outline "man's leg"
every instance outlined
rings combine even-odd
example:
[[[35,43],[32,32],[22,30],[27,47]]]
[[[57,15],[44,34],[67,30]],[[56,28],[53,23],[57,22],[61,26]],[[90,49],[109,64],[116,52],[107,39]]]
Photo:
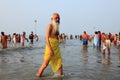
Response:
[[[43,61],[43,64],[42,65],[39,69],[37,74],[35,74],[39,77],[41,77],[43,72],[48,65],[49,63],[49,61]]]
[[[103,49],[103,58],[105,59],[106,58],[105,53],[105,49]]]
[[[108,59],[110,59],[110,48],[108,48]]]
[[[61,77],[63,74],[63,70],[62,65],[58,71],[58,73]]]

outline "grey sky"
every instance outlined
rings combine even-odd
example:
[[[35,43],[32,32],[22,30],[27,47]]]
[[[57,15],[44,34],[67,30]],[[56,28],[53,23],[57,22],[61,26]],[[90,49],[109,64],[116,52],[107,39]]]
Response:
[[[0,0],[0,31],[3,31],[8,34],[9,33],[14,33],[12,32],[21,33],[23,32],[21,31],[25,31],[29,34],[32,30],[33,31],[40,35],[45,35],[45,31],[46,27],[50,22],[50,18],[52,14],[52,13],[57,12],[60,14],[61,18],[61,23],[60,27],[61,33],[72,34],[81,34],[84,30],[88,32],[89,34],[93,34],[95,30],[101,30],[103,32],[109,33],[107,32],[118,33],[120,30],[120,0]],[[35,24],[34,20],[37,20],[36,26]]]

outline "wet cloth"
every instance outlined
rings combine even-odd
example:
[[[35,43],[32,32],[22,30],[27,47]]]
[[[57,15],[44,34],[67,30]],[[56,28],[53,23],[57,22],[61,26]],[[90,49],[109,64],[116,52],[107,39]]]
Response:
[[[103,45],[103,49],[110,48],[111,46],[111,41],[109,40],[105,40],[105,44]]]
[[[83,45],[87,45],[88,43],[88,35],[84,33],[82,34],[83,44]]]
[[[95,34],[93,42],[94,47],[98,47],[99,38],[97,34]]]
[[[109,48],[110,48],[111,44],[111,41],[110,40],[106,40],[106,47]]]
[[[88,41],[84,39],[83,41],[83,45],[87,45],[88,43]]]
[[[49,63],[53,71],[54,72],[58,71],[58,70],[62,65],[62,59],[60,50],[59,45],[59,40],[54,38],[49,38],[50,44],[54,52],[54,56],[51,57],[50,54],[50,50],[48,46],[46,45],[44,57],[44,61],[45,60],[49,61]]]

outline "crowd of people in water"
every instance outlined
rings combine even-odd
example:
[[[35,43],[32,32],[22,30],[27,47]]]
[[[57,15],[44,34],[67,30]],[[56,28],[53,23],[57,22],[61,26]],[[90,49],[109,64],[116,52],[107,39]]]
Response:
[[[63,43],[61,42],[68,40],[68,39],[70,40],[75,39],[79,40],[78,39],[82,41],[83,48],[88,48],[89,41],[90,42],[92,42],[93,46],[93,48],[99,49],[103,52],[101,52],[103,57],[103,63],[106,63],[106,60],[109,59],[110,59],[111,49],[111,45],[113,45],[117,48],[120,48],[120,31],[118,34],[114,34],[108,33],[107,34],[103,32],[103,33],[100,31],[95,31],[94,34],[90,35],[85,31],[80,35],[74,35],[76,36],[71,35],[69,36],[64,33],[61,33],[58,37],[60,42]],[[7,48],[7,44],[10,43],[14,44],[13,45],[13,47],[17,47],[16,46],[17,43],[21,44],[21,47],[24,47],[25,45],[25,40],[31,44],[34,44],[34,40],[35,41],[37,42],[39,39],[38,35],[37,35],[32,32],[31,33],[27,38],[26,36],[26,32],[22,32],[22,34],[13,33],[11,37],[10,33],[9,35],[7,35],[3,32],[2,31],[0,36],[1,42],[1,46],[0,46],[2,49],[6,49]],[[106,49],[108,53],[107,54],[106,56]]]
[[[111,46],[116,46],[114,47],[119,49],[120,47],[120,31],[118,34],[106,33],[99,31],[95,31],[93,35],[90,35],[86,33],[88,32],[84,31],[82,35],[74,35],[76,36],[70,35],[69,37],[64,35],[64,38],[67,39],[80,39],[82,42],[84,50],[85,49],[89,48],[88,47],[89,42],[91,42],[92,40],[93,48],[99,49],[98,50],[102,51],[103,59],[103,63],[106,63],[106,60],[109,59],[110,59],[111,50]],[[106,54],[106,49],[108,53],[107,54],[106,56],[105,52]]]
[[[6,35],[5,32],[1,32],[1,38],[0,36],[1,42],[1,47],[2,49],[6,49],[8,44],[8,43],[12,43],[13,44],[13,48],[14,46],[15,48],[17,43],[21,44],[22,47],[26,46],[25,45],[25,40],[28,42],[30,42],[30,44],[33,44],[34,40],[37,41],[38,41],[39,38],[37,34],[33,34],[33,33],[32,31],[30,35],[29,33],[29,37],[26,37],[26,32],[22,32],[22,34],[13,33],[12,35],[8,34],[10,35]]]
[[[120,32],[117,34],[113,34],[109,33],[107,34],[103,32],[102,34],[101,31],[95,31],[94,34],[90,35],[86,33],[88,32],[84,31],[83,34],[79,35],[75,35],[73,36],[72,34],[70,35],[69,36],[64,33],[61,33],[59,36],[59,38],[60,42],[64,41],[68,39],[78,39],[82,41],[83,42],[83,46],[88,46],[88,42],[93,40],[93,47],[96,48],[101,48],[101,44],[101,43],[105,43],[104,44],[102,47],[105,48],[107,47],[105,46],[110,47],[112,42],[112,44],[114,44],[118,49],[120,46]],[[25,40],[28,42],[30,42],[30,44],[33,44],[34,40],[36,41],[40,40],[39,39],[38,35],[33,33],[32,31],[27,38],[26,36],[26,32],[22,32],[22,34],[13,33],[12,35],[8,34],[10,35],[7,35],[3,32],[2,31],[0,36],[1,41],[1,45],[2,49],[8,48],[7,47],[7,43],[11,43],[11,42],[13,43],[13,47],[17,46],[16,45],[16,43],[20,43],[23,48],[25,44]],[[110,52],[110,51],[108,48],[109,52]]]
[[[41,77],[44,71],[48,65],[49,63],[51,66],[52,70],[54,73],[58,72],[59,76],[63,76],[63,64],[59,44],[69,39],[77,39],[81,40],[83,47],[84,51],[85,49],[86,51],[89,46],[89,42],[91,42],[93,44],[93,48],[97,49],[98,51],[99,49],[102,54],[103,60],[100,61],[104,61],[102,62],[106,64],[106,60],[110,60],[111,56],[110,57],[111,51],[111,45],[113,45],[117,47],[118,49],[120,46],[120,32],[117,34],[106,33],[99,31],[95,31],[94,34],[90,35],[85,31],[80,35],[75,35],[73,38],[73,35],[71,35],[69,36],[64,33],[61,33],[60,35],[59,31],[60,17],[58,13],[54,13],[51,18],[51,23],[47,26],[46,30],[45,43],[44,59],[42,64],[39,68],[37,74],[36,72],[36,76]],[[17,43],[20,43],[22,48],[23,47],[25,46],[25,40],[31,44],[34,44],[34,40],[37,41],[38,41],[39,38],[38,35],[37,35],[32,32],[31,33],[27,38],[26,36],[26,32],[22,32],[21,34],[13,33],[11,37],[10,33],[9,35],[7,35],[3,32],[2,31],[0,36],[1,40],[1,48],[6,50],[8,43],[12,43],[14,48],[16,48]],[[107,49],[108,55],[105,54],[106,52]]]
[[[86,31],[84,31],[83,34],[79,35],[74,35],[73,37],[72,33],[70,36],[64,34],[64,33],[60,35],[60,37],[62,40],[73,39],[78,39],[82,41],[83,42],[83,46],[87,46],[89,44],[87,43],[93,41],[93,47],[96,48],[101,48],[101,44],[102,42],[104,45],[102,47],[104,46],[105,49],[105,43],[106,44],[114,44],[118,49],[120,46],[120,31],[118,34],[106,33],[99,31],[95,31],[94,34],[89,35],[89,33],[88,35]],[[107,41],[110,40],[109,42]]]

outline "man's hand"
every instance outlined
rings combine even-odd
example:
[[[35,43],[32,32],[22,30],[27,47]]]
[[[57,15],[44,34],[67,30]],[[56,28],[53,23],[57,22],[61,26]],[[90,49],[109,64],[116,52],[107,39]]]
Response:
[[[50,50],[50,56],[53,57],[54,55],[54,54],[53,50]]]

